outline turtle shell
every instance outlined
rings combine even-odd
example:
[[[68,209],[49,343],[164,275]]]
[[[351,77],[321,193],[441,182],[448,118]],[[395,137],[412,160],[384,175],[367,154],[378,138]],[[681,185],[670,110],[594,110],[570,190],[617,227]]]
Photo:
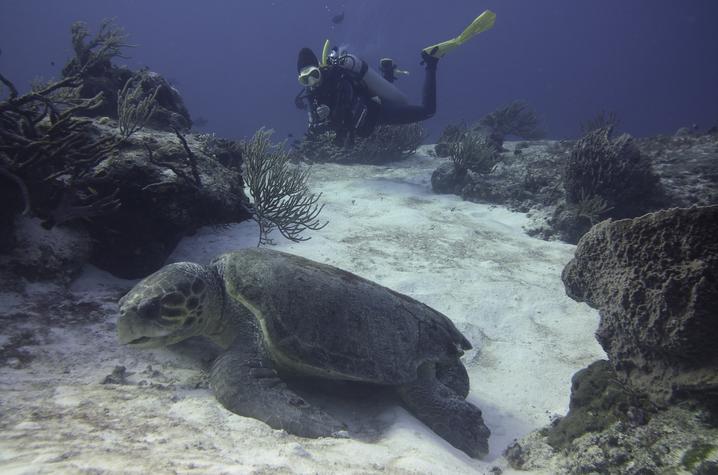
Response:
[[[227,294],[241,303],[253,313],[260,327],[265,346],[276,363],[292,372],[330,378],[370,382],[391,385],[405,383],[416,379],[418,366],[427,361],[453,360],[472,346],[445,315],[407,296],[338,268],[294,255],[267,249],[245,249],[218,257],[213,263],[224,277]]]

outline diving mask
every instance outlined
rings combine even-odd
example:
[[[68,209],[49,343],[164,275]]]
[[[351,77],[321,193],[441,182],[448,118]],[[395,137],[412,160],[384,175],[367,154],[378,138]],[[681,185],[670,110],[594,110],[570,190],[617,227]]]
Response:
[[[313,87],[317,85],[321,82],[321,72],[319,68],[315,66],[307,66],[299,72],[298,80],[301,85],[305,87]]]

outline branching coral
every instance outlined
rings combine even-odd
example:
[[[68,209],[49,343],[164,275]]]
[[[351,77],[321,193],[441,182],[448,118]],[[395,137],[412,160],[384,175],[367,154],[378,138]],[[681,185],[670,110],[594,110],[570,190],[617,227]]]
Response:
[[[101,92],[89,98],[77,98],[72,91],[82,85],[84,76],[89,71],[118,53],[124,42],[118,30],[105,23],[101,29],[101,34],[85,44],[86,29],[77,25],[73,27],[73,42],[78,55],[65,78],[35,88],[22,96],[10,80],[0,74],[0,81],[7,87],[8,97],[0,103],[0,166],[1,174],[17,185],[23,199],[25,212],[40,215],[48,226],[69,220],[108,212],[120,205],[112,196],[103,198],[90,191],[79,189],[78,184],[91,168],[115,150],[119,143],[114,137],[95,138],[91,130],[91,120],[78,115],[102,106],[104,98]],[[69,195],[82,203],[77,206],[68,203]],[[100,205],[91,206],[94,199]]]
[[[318,162],[374,163],[374,164],[400,160],[413,155],[426,137],[425,131],[420,124],[416,124],[378,126],[370,137],[357,139],[353,147],[347,148],[338,146],[334,143],[335,136],[333,132],[329,132],[305,138],[297,147],[297,153],[303,158],[309,161]]]
[[[117,105],[118,115],[118,121],[120,132],[123,138],[127,139],[134,133],[142,129],[154,112],[157,106],[156,98],[161,86],[156,87],[151,93],[145,93],[142,82],[142,78],[133,76],[126,83],[118,95],[118,101]]]
[[[448,124],[444,129],[438,139],[435,149],[437,156],[442,157],[448,157],[450,152],[450,145],[455,142],[461,140],[468,131],[468,126],[463,122],[460,123]]]
[[[501,157],[493,147],[488,142],[485,136],[474,132],[468,132],[457,141],[449,143],[449,156],[454,163],[457,171],[462,171],[469,170],[481,174],[489,173],[498,162],[500,161]]]
[[[107,19],[102,22],[98,31],[92,38],[85,22],[75,22],[71,27],[72,46],[76,57],[66,65],[62,72],[64,76],[81,75],[96,68],[109,67],[111,60],[116,57],[121,57],[123,48],[134,46],[126,43],[127,36],[122,28],[114,25],[113,20]]]
[[[597,199],[604,203],[605,210],[601,214],[616,218],[633,217],[648,210],[659,189],[657,177],[651,168],[650,161],[642,155],[630,136],[625,134],[614,140],[610,138],[612,127],[604,127],[589,133],[576,143],[564,169],[564,186],[566,193],[566,200],[569,205],[576,205],[589,199]]]
[[[506,136],[511,135],[527,139],[536,139],[544,137],[544,133],[539,126],[539,120],[534,111],[522,102],[516,101],[487,115],[474,124],[468,125],[464,123],[449,124],[445,128],[439,138],[435,150],[438,156],[443,157],[449,156],[452,145],[463,140],[467,134],[484,135],[487,144],[493,147],[496,152],[500,152]]]
[[[514,102],[487,115],[479,121],[479,125],[490,129],[502,137],[510,135],[520,137],[526,139],[537,139],[541,138],[545,135],[543,131],[539,126],[539,119],[533,110],[524,102],[518,101]]]
[[[584,122],[581,122],[580,127],[581,133],[585,135],[596,130],[604,128],[608,128],[612,131],[618,127],[620,123],[618,116],[615,112],[611,112],[601,111],[593,117]]]
[[[604,216],[613,209],[611,208],[606,200],[600,196],[588,194],[583,190],[581,190],[580,197],[577,202],[569,205],[569,209],[573,215],[579,218],[584,218],[588,219],[591,225],[595,225]]]
[[[253,217],[260,227],[260,236],[258,245],[270,243],[269,233],[276,228],[286,238],[295,242],[304,241],[310,239],[301,235],[307,229],[318,230],[326,226],[327,222],[322,223],[317,219],[324,205],[317,205],[322,194],[313,194],[308,191],[307,182],[309,170],[305,168],[300,168],[290,164],[290,154],[280,146],[275,146],[270,142],[271,132],[261,129],[246,143],[244,152],[245,180],[254,203]]]

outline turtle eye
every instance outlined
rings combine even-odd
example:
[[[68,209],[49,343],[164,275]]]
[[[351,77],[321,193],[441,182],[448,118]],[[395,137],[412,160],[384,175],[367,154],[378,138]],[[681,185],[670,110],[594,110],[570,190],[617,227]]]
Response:
[[[182,305],[185,301],[185,297],[181,294],[177,292],[173,292],[163,296],[161,300],[162,305],[166,306],[177,307]]]
[[[159,298],[154,298],[141,302],[137,307],[137,313],[141,318],[149,320],[156,319],[159,317],[161,305]]]
[[[176,321],[180,319],[186,314],[185,310],[181,308],[175,307],[162,307],[162,320]]]

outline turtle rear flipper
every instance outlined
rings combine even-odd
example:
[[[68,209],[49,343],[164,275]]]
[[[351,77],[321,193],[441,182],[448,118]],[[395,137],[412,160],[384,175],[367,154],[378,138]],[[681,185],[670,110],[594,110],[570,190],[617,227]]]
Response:
[[[418,419],[451,444],[471,457],[478,458],[485,456],[488,452],[488,440],[490,432],[484,423],[481,411],[438,380],[436,376],[436,369],[434,363],[425,363],[419,369],[419,376],[416,381],[399,386],[398,392],[406,408]]]
[[[242,416],[255,418],[275,429],[282,429],[293,435],[311,438],[337,436],[342,431],[346,431],[346,426],[328,414],[307,402],[292,390],[278,377],[269,360],[256,351],[241,348],[236,345],[217,358],[212,367],[210,378],[210,384],[218,401],[230,411]]]

